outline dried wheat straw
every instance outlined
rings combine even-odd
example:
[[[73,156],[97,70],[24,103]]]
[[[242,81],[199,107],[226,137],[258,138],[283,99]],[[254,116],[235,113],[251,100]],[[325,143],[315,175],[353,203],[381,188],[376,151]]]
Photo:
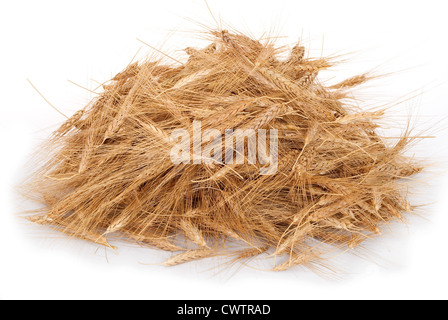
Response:
[[[213,256],[231,254],[233,261],[243,261],[266,252],[285,259],[272,270],[279,271],[298,265],[308,266],[318,262],[329,248],[355,248],[365,240],[380,232],[381,226],[403,219],[403,213],[413,211],[406,198],[407,178],[419,172],[423,167],[403,154],[413,139],[407,130],[394,146],[377,134],[378,120],[383,119],[384,110],[366,111],[352,107],[346,91],[372,78],[365,73],[330,86],[318,81],[318,72],[336,64],[327,58],[313,59],[305,57],[305,49],[300,43],[293,47],[288,58],[284,60],[277,58],[284,49],[275,47],[270,39],[264,43],[240,34],[221,31],[211,33],[212,43],[203,49],[187,48],[188,61],[180,66],[165,65],[156,60],[133,63],[103,86],[104,90],[85,108],[76,113],[57,130],[45,148],[47,161],[33,177],[28,194],[45,205],[45,212],[29,217],[31,221],[52,226],[70,235],[107,246],[109,240],[119,238],[133,240],[143,245],[168,251],[183,251],[164,262],[169,266]],[[176,128],[184,128],[192,132],[191,125],[195,120],[202,121],[203,129],[216,129],[223,134],[226,129],[277,129],[279,133],[278,151],[279,161],[278,172],[272,175],[259,175],[260,164],[172,164],[169,154],[173,144],[169,136]],[[227,242],[238,243],[241,248],[235,252],[228,250]]]

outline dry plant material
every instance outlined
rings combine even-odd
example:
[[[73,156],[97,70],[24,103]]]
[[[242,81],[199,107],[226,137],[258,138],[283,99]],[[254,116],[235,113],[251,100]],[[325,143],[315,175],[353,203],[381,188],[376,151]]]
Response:
[[[57,130],[47,144],[49,159],[35,175],[31,186],[32,196],[44,204],[43,210],[29,218],[37,223],[50,225],[70,235],[107,246],[112,239],[131,240],[147,246],[177,253],[164,263],[169,266],[214,256],[231,256],[231,262],[243,261],[266,253],[277,257],[273,270],[284,270],[297,265],[314,266],[332,248],[354,248],[380,231],[381,226],[395,220],[403,220],[402,213],[412,211],[406,197],[406,178],[420,171],[421,167],[405,156],[404,152],[412,140],[407,131],[393,144],[377,134],[378,122],[384,111],[367,112],[356,107],[349,90],[369,80],[366,75],[356,76],[329,87],[318,81],[318,72],[333,66],[331,59],[310,59],[305,57],[305,49],[298,43],[285,59],[278,58],[285,49],[275,47],[270,40],[258,41],[238,33],[232,34],[226,31],[212,31],[212,43],[204,49],[186,48],[189,60],[183,65],[170,65],[157,60],[133,63],[103,86],[105,90],[84,109],[77,112]],[[194,123],[200,121],[202,131],[213,129],[223,135],[229,129],[278,130],[278,165],[275,172],[259,173],[266,165],[248,162],[249,143],[239,150],[232,144],[221,151],[243,155],[244,164],[213,161],[194,151],[198,146],[201,151],[213,140],[190,140],[194,157],[200,157],[197,163],[173,163],[169,153],[178,142],[172,139],[172,133],[181,128],[193,134]]]

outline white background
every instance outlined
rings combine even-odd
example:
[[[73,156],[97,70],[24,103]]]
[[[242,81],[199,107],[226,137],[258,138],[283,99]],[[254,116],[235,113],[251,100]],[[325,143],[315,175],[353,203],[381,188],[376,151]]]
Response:
[[[339,276],[318,275],[300,268],[281,273],[265,272],[250,268],[221,268],[215,259],[168,268],[159,265],[171,254],[121,245],[117,253],[77,240],[71,240],[38,226],[30,225],[18,217],[18,213],[33,207],[17,196],[15,188],[30,171],[25,165],[33,151],[64,119],[44,101],[28,83],[29,78],[48,100],[65,114],[70,115],[89,101],[93,95],[67,81],[92,89],[125,67],[141,46],[140,57],[155,52],[135,39],[140,39],[181,59],[185,59],[184,47],[203,44],[200,25],[217,26],[202,0],[164,1],[2,1],[0,5],[0,85],[1,95],[0,134],[2,146],[0,165],[0,298],[81,299],[130,298],[137,299],[329,299],[341,298],[380,299],[448,298],[448,265],[446,229],[448,225],[447,132],[448,99],[447,94],[448,48],[446,38],[448,26],[446,1],[288,1],[284,0],[254,1],[208,1],[214,15],[239,30],[261,37],[264,33],[279,36],[279,44],[293,45],[301,36],[313,56],[347,54],[347,65],[337,66],[335,75],[342,77],[369,70],[392,74],[374,82],[359,94],[367,106],[377,106],[387,102],[407,101],[392,108],[392,128],[402,129],[411,113],[418,129],[437,138],[423,141],[414,151],[417,157],[426,157],[430,168],[413,195],[416,202],[429,204],[418,211],[422,215],[410,217],[408,225],[396,225],[381,238],[368,242],[360,258],[345,254],[331,261]],[[268,264],[261,261],[256,266],[267,268]]]

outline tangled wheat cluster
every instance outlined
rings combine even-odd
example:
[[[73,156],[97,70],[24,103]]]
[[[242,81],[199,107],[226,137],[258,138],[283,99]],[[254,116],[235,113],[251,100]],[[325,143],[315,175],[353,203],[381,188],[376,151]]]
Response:
[[[110,240],[129,240],[147,246],[175,252],[164,264],[169,266],[218,255],[230,257],[231,261],[242,261],[264,254],[278,257],[272,270],[281,271],[297,265],[313,266],[331,248],[353,248],[380,231],[381,226],[393,220],[402,220],[402,214],[413,210],[407,201],[403,179],[420,171],[421,167],[403,154],[412,139],[407,132],[392,145],[377,133],[377,120],[383,116],[383,111],[366,112],[357,108],[349,96],[350,89],[368,80],[367,75],[357,76],[327,87],[317,79],[318,72],[333,66],[330,59],[307,59],[302,45],[296,45],[285,59],[278,59],[284,48],[276,48],[270,40],[258,41],[241,34],[213,30],[211,44],[202,50],[187,48],[188,62],[177,66],[167,65],[155,60],[131,64],[103,86],[104,90],[84,109],[76,113],[57,130],[47,144],[49,161],[35,174],[31,194],[44,204],[42,211],[29,217],[33,222],[50,225],[70,235],[110,247]],[[227,129],[278,129],[278,168],[276,174],[260,175],[261,164],[230,164],[215,162],[196,164],[174,164],[169,155],[175,142],[169,137],[175,129],[182,128],[191,131],[193,121],[201,121],[203,130],[216,129],[223,133]],[[210,141],[198,141],[204,146]]]

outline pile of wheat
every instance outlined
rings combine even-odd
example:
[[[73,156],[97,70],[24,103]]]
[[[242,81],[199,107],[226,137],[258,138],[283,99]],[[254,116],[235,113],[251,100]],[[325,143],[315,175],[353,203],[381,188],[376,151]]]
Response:
[[[110,240],[130,240],[146,246],[176,252],[165,264],[170,266],[185,262],[219,255],[230,257],[231,261],[242,261],[264,254],[277,257],[273,270],[284,270],[297,265],[313,266],[329,248],[355,248],[363,241],[380,232],[382,226],[393,220],[402,220],[402,213],[413,211],[406,198],[406,178],[420,171],[421,167],[403,154],[412,139],[407,132],[393,144],[377,133],[378,121],[383,115],[383,110],[367,112],[356,107],[349,90],[369,79],[366,75],[356,76],[331,86],[318,82],[318,72],[332,66],[331,59],[306,59],[304,46],[296,45],[285,59],[278,58],[283,48],[276,48],[271,40],[258,41],[241,34],[219,31],[211,32],[211,44],[203,49],[186,48],[189,60],[180,65],[171,65],[154,60],[131,64],[103,86],[104,90],[85,108],[76,113],[57,130],[47,144],[47,162],[34,176],[31,195],[44,204],[42,211],[29,217],[32,221],[52,226],[72,236],[108,246]],[[278,154],[277,170],[265,171],[267,162],[249,163],[248,142],[239,151],[234,144],[223,146],[221,154],[243,155],[244,164],[230,163],[195,152],[195,144],[202,151],[215,140],[194,138],[193,122],[199,122],[203,133],[208,129],[224,134],[232,129],[235,140],[248,129],[266,129],[267,135],[277,129],[277,150],[269,148],[274,142],[268,139],[264,154],[272,164],[274,152]],[[192,146],[194,161],[172,162],[172,149],[180,144],[171,134],[181,128],[192,134],[192,139],[184,143]],[[216,155],[216,148],[209,156]]]

